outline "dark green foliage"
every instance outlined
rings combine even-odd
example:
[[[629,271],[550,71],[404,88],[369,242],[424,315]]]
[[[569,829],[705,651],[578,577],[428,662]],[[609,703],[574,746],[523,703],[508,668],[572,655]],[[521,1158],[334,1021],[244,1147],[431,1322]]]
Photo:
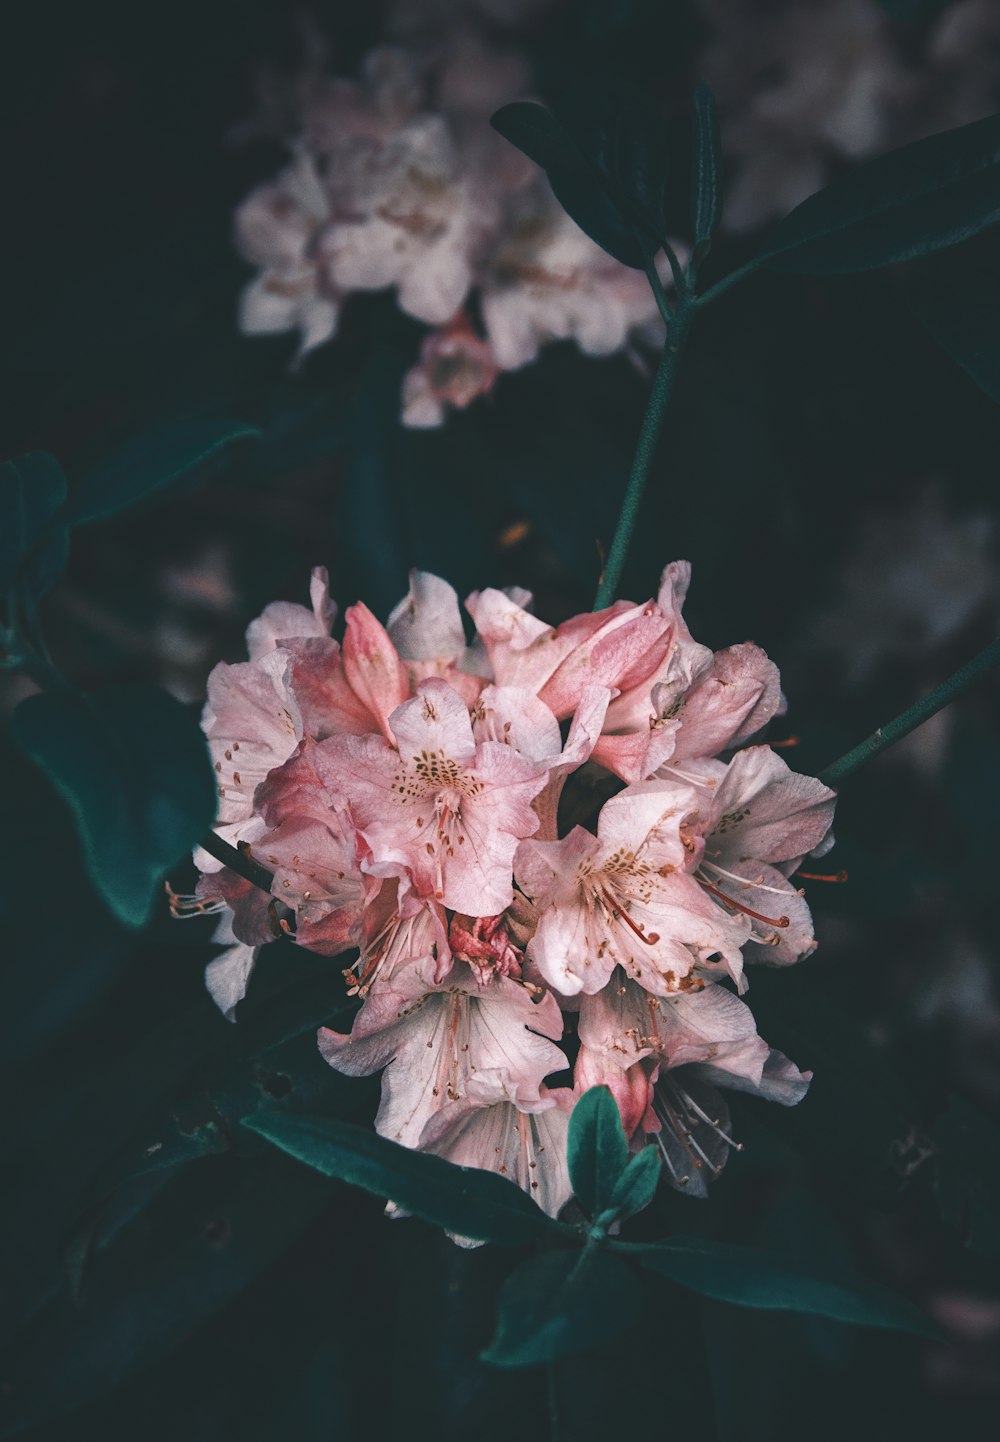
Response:
[[[499,1294],[497,1331],[482,1360],[499,1367],[524,1367],[552,1361],[596,1346],[631,1325],[641,1305],[641,1289],[633,1270],[612,1256],[590,1248],[576,1252],[554,1251],[521,1263],[506,1281]]]
[[[516,102],[502,108],[492,118],[493,127],[545,170],[558,200],[574,220],[597,244],[626,265],[641,269],[661,247],[667,220],[664,208],[666,151],[662,119],[638,95],[607,90],[597,94],[568,92],[554,113],[533,102]]]
[[[570,1120],[567,1149],[570,1177],[575,1195],[585,1209],[594,1217],[611,1206],[611,1199],[628,1161],[628,1147],[622,1126],[618,1107],[608,1087],[591,1087],[577,1102]]]
[[[992,233],[952,254],[946,254],[906,277],[903,290],[906,301],[944,351],[975,380],[994,401],[1000,400],[1000,249]]]
[[[116,686],[88,695],[67,691],[34,696],[21,703],[11,723],[15,742],[47,775],[71,811],[80,834],[85,864],[94,884],[116,916],[127,925],[139,927],[149,921],[165,872],[188,854],[214,819],[217,798],[214,778],[203,737],[194,716],[166,692],[150,687]]]
[[[760,258],[773,269],[810,274],[833,274],[863,271],[925,256],[962,242],[1000,220],[1000,116],[995,116],[927,138],[852,168],[826,188],[804,201],[770,233]]]
[[[941,1336],[935,1325],[914,1306],[885,1288],[848,1275],[821,1277],[785,1263],[779,1255],[704,1239],[676,1237],[667,1242],[647,1245],[617,1244],[618,1248],[634,1256],[643,1266],[683,1286],[714,1299],[756,1309],[804,1312],[866,1327],[897,1329],[931,1337]]]
[[[371,1130],[319,1117],[299,1117],[270,1113],[245,1119],[244,1126],[315,1170],[368,1191],[460,1236],[515,1247],[560,1230],[523,1191],[496,1174],[455,1166],[429,1154],[418,1153],[380,1137]]]
[[[630,1160],[614,1185],[607,1208],[621,1219],[626,1219],[643,1210],[652,1203],[661,1178],[662,1166],[660,1153],[652,1143],[645,1146]]]
[[[120,1385],[136,1370],[156,1360],[235,1297],[283,1252],[328,1200],[329,1183],[301,1169],[258,1162],[230,1163],[211,1172],[192,1172],[158,1196],[147,1192],[140,1207],[117,1217],[117,1225],[96,1243],[98,1255],[81,1305],[59,1296],[44,1306],[0,1360],[6,1380],[0,1416],[0,1437],[9,1437],[69,1411]]]
[[[723,164],[718,115],[714,95],[708,86],[702,82],[697,86],[694,96],[695,128],[695,141],[692,174],[692,206],[695,259],[699,261],[706,252],[721,218],[723,203]]]
[[[242,422],[196,419],[181,421],[174,420],[142,432],[75,480],[68,500],[58,518],[65,526],[78,526],[106,518],[153,495],[166,487],[204,475],[229,457],[227,453],[232,445],[256,439],[260,432]]]

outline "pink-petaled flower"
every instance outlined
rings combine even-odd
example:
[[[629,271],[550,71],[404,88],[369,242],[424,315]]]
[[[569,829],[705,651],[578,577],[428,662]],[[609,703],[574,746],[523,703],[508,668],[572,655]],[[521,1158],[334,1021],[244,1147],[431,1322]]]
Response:
[[[542,345],[553,340],[574,340],[585,355],[604,356],[626,348],[632,333],[659,326],[658,307],[645,275],[617,262],[592,241],[552,199],[529,194],[516,207],[501,242],[491,251],[482,284],[482,310],[487,332],[500,369],[515,370],[535,360]]]
[[[569,1118],[576,1097],[568,1088],[551,1089],[541,1086],[537,1100],[530,1102],[504,1099],[484,1101],[475,1099],[449,1103],[428,1120],[421,1136],[420,1147],[458,1165],[475,1167],[507,1177],[527,1192],[548,1215],[555,1218],[572,1195],[567,1162],[567,1139]]]
[[[316,637],[328,637],[337,613],[336,606],[329,595],[329,577],[325,567],[314,567],[310,580],[310,608],[294,602],[279,601],[270,603],[258,617],[248,625],[246,636],[249,661],[254,661],[288,641]]]
[[[257,188],[242,204],[236,214],[236,240],[244,258],[261,268],[259,275],[246,286],[240,301],[240,329],[246,334],[266,334],[298,329],[301,336],[300,357],[335,334],[340,308],[340,295],[316,248],[330,214],[329,201],[313,158],[300,151],[292,165],[274,180]]]
[[[376,984],[384,991],[393,989],[395,974],[414,971],[439,986],[452,969],[452,956],[448,936],[449,920],[438,902],[419,898],[412,890],[405,875],[387,874],[361,917],[358,960],[343,972],[350,994],[365,998]]]
[[[218,663],[208,678],[207,697],[201,720],[218,778],[220,802],[215,829],[226,841],[257,840],[264,826],[255,813],[253,799],[257,786],[291,755],[304,733],[303,718],[292,681],[292,654],[288,646],[316,642],[322,645],[333,619],[326,571],[319,567],[313,572],[311,586],[312,610],[289,602],[272,603],[247,629],[248,663]],[[194,859],[202,872],[217,871],[221,863],[200,849]]]
[[[414,699],[397,708],[389,719],[396,746],[377,736],[336,736],[316,747],[316,766],[326,785],[343,796],[377,863],[399,863],[408,869],[419,893],[436,899],[450,909],[473,915],[499,915],[509,904],[513,895],[511,868],[517,841],[536,832],[539,820],[530,803],[546,783],[546,767],[495,741],[476,742],[468,710],[459,695],[443,680],[424,681]]]
[[[830,832],[837,795],[815,778],[796,773],[768,746],[753,746],[737,753],[730,763],[701,762],[697,770],[703,781],[701,806],[686,821],[689,833],[702,839],[689,853],[689,867],[701,887],[727,914],[745,916],[753,925],[748,939],[752,959],[776,965],[793,963],[816,947],[809,907],[789,878],[808,853],[822,854],[833,844]]]
[[[566,996],[601,991],[617,965],[649,991],[662,994],[704,985],[703,974],[722,968],[738,980],[742,974],[741,947],[751,931],[746,917],[724,913],[687,872],[689,854],[696,845],[688,823],[701,805],[697,790],[670,783],[650,782],[630,787],[604,804],[599,817],[597,837],[578,826],[559,842],[522,842],[514,862],[518,887],[534,901],[537,925],[527,953],[547,982]]]
[[[206,966],[204,975],[206,990],[227,1021],[236,1023],[236,1006],[244,997],[259,954],[260,948],[237,940],[232,929],[232,914],[227,911],[221,917],[212,939],[214,943],[223,945],[225,949]]]
[[[416,318],[437,326],[446,323],[464,302],[473,280],[472,260],[485,226],[493,219],[478,206],[479,188],[463,171],[461,157],[445,117],[421,113],[401,126],[384,141],[360,139],[327,170],[336,223],[323,235],[322,254],[334,284],[342,291],[396,288],[400,308]]]
[[[503,917],[472,917],[456,913],[452,918],[449,929],[449,942],[453,957],[468,964],[480,986],[487,987],[495,976],[510,976],[517,980],[521,977],[522,952],[513,943]]]
[[[411,692],[406,668],[387,631],[362,602],[346,611],[343,647],[327,637],[305,638],[289,644],[291,684],[300,706],[305,733],[319,740],[338,734],[364,735],[377,730],[391,739],[388,716]]]
[[[410,1147],[420,1147],[426,1122],[449,1103],[466,1101],[470,1094],[477,1105],[504,1098],[520,1108],[538,1102],[544,1077],[565,1067],[565,1056],[554,1043],[563,1033],[562,1017],[556,1000],[548,992],[536,1000],[522,984],[507,977],[495,976],[488,987],[481,987],[469,968],[458,962],[442,983],[436,985],[427,968],[419,964],[397,969],[390,981],[379,981],[371,990],[348,1036],[321,1028],[318,1040],[324,1060],[346,1075],[363,1076],[385,1068],[376,1129],[383,1135]]]
[[[637,1126],[655,1137],[673,1184],[693,1195],[706,1196],[708,1180],[720,1172],[733,1143],[729,1113],[718,1087],[750,1092],[785,1105],[794,1105],[804,1096],[811,1078],[759,1037],[750,1008],[718,983],[697,993],[653,997],[618,971],[608,988],[581,1000],[578,1027],[581,1043],[576,1082],[581,1090],[597,1075],[610,1086],[622,1110],[626,1128],[632,1124],[644,1095],[649,1103]],[[612,1080],[617,1067],[623,1076]]]
[[[273,872],[272,895],[295,912],[295,938],[298,944],[325,955],[334,955],[357,943],[363,913],[381,883],[361,869],[367,853],[341,801],[324,786],[312,763],[316,744],[305,739],[291,759],[268,777],[255,794],[255,804],[267,827],[255,846],[256,856]]]
[[[564,745],[557,721],[547,705],[526,688],[486,686],[472,711],[476,740],[496,740],[547,767],[547,780],[533,803],[540,824],[536,834],[540,840],[556,840],[558,804],[567,778],[589,758],[596,742],[612,692],[604,686],[588,686],[584,688]]]
[[[256,787],[292,753],[302,736],[302,717],[289,683],[290,658],[283,649],[266,653],[259,661],[233,664],[219,663],[208,678],[208,699],[202,715],[202,728],[206,735],[218,778],[219,806],[214,831],[233,845],[240,840],[254,841],[264,828],[252,807]],[[201,871],[216,871],[221,863],[200,849],[194,858]]]
[[[594,749],[593,758],[627,782],[641,781],[657,774],[668,774],[664,767],[692,758],[708,757],[742,743],[769,722],[782,706],[778,669],[756,645],[746,643],[715,653],[693,640],[681,613],[690,580],[690,563],[679,561],[665,567],[656,605],[671,624],[671,643],[660,669],[642,684],[625,691],[609,705],[603,734]]]
[[[418,364],[407,373],[403,386],[403,424],[416,428],[434,428],[442,424],[449,409],[465,409],[478,397],[489,394],[499,374],[499,369],[488,342],[475,333],[465,312],[461,310],[447,325],[431,333],[423,342]]]
[[[496,684],[522,687],[533,690],[560,721],[575,711],[588,684],[622,690],[637,686],[653,676],[669,651],[671,627],[668,619],[653,600],[640,606],[623,600],[602,611],[575,616],[556,628],[545,625],[504,592],[491,589],[471,594],[465,602],[488,654]]]
[[[392,739],[389,721],[390,714],[410,696],[409,684],[405,668],[386,630],[363,603],[357,603],[345,613],[346,628],[342,652],[344,676],[354,694],[366,708],[376,725],[388,739]]]
[[[467,647],[457,593],[449,583],[430,573],[412,570],[409,591],[391,612],[387,622],[387,631],[405,666],[411,685],[414,689],[424,680],[435,677],[446,680],[470,706],[474,704],[484,683],[481,676],[473,673],[471,656]]]

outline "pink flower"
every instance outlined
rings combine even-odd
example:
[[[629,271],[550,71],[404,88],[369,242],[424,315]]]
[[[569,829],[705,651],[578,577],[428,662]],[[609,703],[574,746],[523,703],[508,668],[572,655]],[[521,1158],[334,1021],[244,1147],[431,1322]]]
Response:
[[[471,1093],[479,1105],[505,1099],[520,1108],[538,1102],[544,1077],[565,1067],[565,1057],[553,1041],[562,1035],[562,1017],[556,1000],[548,993],[535,1002],[526,987],[507,977],[495,976],[487,989],[480,986],[469,969],[458,963],[443,982],[437,985],[420,964],[396,971],[391,981],[374,986],[347,1036],[323,1028],[319,1034],[320,1052],[331,1066],[346,1075],[363,1076],[384,1068],[381,1103],[375,1124],[379,1133],[410,1147],[420,1147],[426,1122],[450,1102],[464,1102]]]
[[[389,725],[389,715],[409,697],[409,684],[405,668],[385,629],[361,602],[347,610],[345,637],[342,652],[344,676],[353,693],[361,702],[384,735],[391,741],[392,735]]]
[[[413,570],[410,574],[410,587],[408,593],[391,612],[387,622],[387,631],[403,662],[412,688],[433,676],[445,679],[471,707],[482,689],[483,679],[473,672],[472,658],[468,652],[457,593],[449,583],[430,573]]]
[[[547,768],[547,780],[532,804],[539,818],[538,839],[556,840],[559,801],[567,778],[588,759],[600,734],[600,729],[612,692],[601,686],[588,686],[584,688],[564,745],[556,719],[548,707],[527,688],[488,686],[483,690],[473,710],[474,731],[477,740],[493,740],[513,748]]]
[[[214,943],[224,945],[225,949],[206,966],[204,976],[207,991],[227,1021],[236,1023],[236,1006],[244,997],[259,954],[260,948],[237,940],[232,929],[232,914],[227,911],[220,920],[212,939]]]
[[[318,745],[316,766],[326,784],[346,800],[376,862],[396,862],[407,867],[420,894],[438,898],[447,908],[473,915],[497,915],[505,909],[512,899],[511,863],[518,841],[538,829],[538,818],[530,804],[546,782],[545,768],[495,741],[476,742],[468,711],[460,696],[442,680],[424,681],[416,697],[396,709],[388,719],[397,745],[375,736],[337,736]]]
[[[560,721],[573,713],[587,685],[597,685],[624,690],[650,679],[667,654],[671,625],[654,601],[640,606],[623,600],[602,611],[575,616],[554,629],[536,619],[502,591],[489,589],[469,596],[466,603],[487,651],[497,685],[523,686],[535,692]]]
[[[334,615],[324,568],[314,570],[311,583],[312,609],[284,602],[271,604],[247,629],[248,663],[219,663],[208,677],[207,698],[201,721],[217,773],[220,802],[216,830],[227,841],[255,840],[262,828],[254,814],[253,797],[257,786],[289,757],[303,735],[303,718],[291,681],[292,658],[289,645],[316,643],[323,645]],[[220,864],[203,850],[196,853],[196,863],[203,872],[217,870]]]
[[[316,744],[305,740],[294,756],[259,786],[254,803],[268,828],[255,845],[255,855],[273,872],[272,895],[295,912],[295,940],[302,946],[325,955],[335,955],[357,943],[363,911],[379,888],[379,881],[361,871],[366,852],[342,803],[323,784],[312,765]]]
[[[343,972],[350,994],[366,997],[376,984],[384,991],[392,989],[397,971],[404,976],[409,970],[428,978],[435,985],[442,983],[452,969],[452,956],[448,935],[448,920],[443,908],[435,901],[422,900],[414,894],[405,877],[386,875],[370,904],[365,907],[362,918],[358,961]]]
[[[567,1139],[569,1118],[575,1098],[570,1090],[541,1087],[537,1101],[516,1103],[506,1099],[483,1102],[478,1100],[450,1102],[428,1120],[422,1134],[420,1147],[458,1165],[477,1167],[507,1177],[527,1192],[548,1215],[556,1218],[572,1194],[567,1161]]]
[[[594,758],[628,783],[667,773],[667,763],[714,755],[741,743],[767,724],[783,705],[777,668],[759,648],[748,642],[716,653],[694,642],[680,612],[690,581],[690,563],[673,562],[664,569],[657,605],[671,625],[670,647],[658,672],[626,691],[609,705],[604,731],[594,750]]]
[[[445,327],[431,333],[423,342],[419,363],[406,374],[403,389],[403,424],[417,428],[433,428],[443,424],[448,408],[465,409],[477,398],[491,391],[499,373],[490,345],[475,333],[464,311],[460,311]]]
[[[719,1173],[733,1143],[728,1110],[716,1087],[745,1091],[791,1106],[803,1098],[812,1074],[803,1073],[759,1037],[750,1008],[718,983],[695,993],[653,997],[619,973],[602,992],[582,998],[578,1027],[582,1047],[577,1065],[577,1086],[583,1089],[595,1075],[609,1080],[617,1067],[623,1075],[610,1085],[623,1110],[623,1124],[630,1128],[644,1096],[649,1102],[640,1127],[655,1136],[673,1184],[693,1195],[706,1196],[708,1178]]]
[[[517,980],[521,977],[521,952],[512,942],[502,917],[470,917],[456,913],[452,918],[449,930],[449,942],[453,957],[468,964],[480,986],[487,987],[494,976],[510,976]]]
[[[542,345],[550,341],[572,339],[586,355],[605,356],[625,348],[632,333],[659,322],[656,302],[645,274],[620,264],[601,250],[549,196],[547,202],[531,194],[516,208],[502,241],[491,252],[482,287],[482,307],[486,330],[501,370],[514,370],[535,360]]]
[[[723,966],[737,979],[742,973],[741,947],[751,929],[743,916],[725,914],[686,872],[691,839],[685,823],[698,810],[699,798],[695,789],[656,781],[629,787],[602,807],[596,837],[578,826],[558,842],[523,842],[514,861],[517,884],[534,902],[538,923],[527,953],[547,982],[566,996],[601,991],[618,965],[649,991],[661,994],[703,985],[701,973]]]
[[[752,959],[777,965],[791,963],[815,948],[810,911],[803,897],[788,878],[808,853],[822,854],[833,844],[830,832],[837,795],[815,778],[793,772],[771,748],[756,745],[738,753],[730,763],[706,762],[700,768],[706,784],[700,809],[687,821],[691,834],[702,840],[690,853],[689,867],[701,886],[728,915],[739,914],[753,923],[749,938]]]
[[[261,268],[261,272],[244,290],[240,304],[240,328],[244,334],[265,334],[297,329],[301,332],[300,356],[326,341],[335,333],[341,298],[317,251],[317,240],[329,216],[329,202],[313,159],[302,151],[291,166],[273,181],[258,187],[242,204],[236,214],[236,239],[243,257]]]
[[[328,638],[301,640],[288,646],[291,656],[291,682],[302,712],[305,731],[316,740],[343,733],[363,736],[376,729],[390,738],[388,715],[411,694],[407,671],[386,630],[361,602],[347,609],[343,647]]]

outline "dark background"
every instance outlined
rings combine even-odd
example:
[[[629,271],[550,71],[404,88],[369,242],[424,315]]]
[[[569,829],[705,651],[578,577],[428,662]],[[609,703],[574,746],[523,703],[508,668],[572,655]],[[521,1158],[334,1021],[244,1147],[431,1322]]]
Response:
[[[623,357],[594,362],[562,343],[435,433],[406,432],[397,424],[399,383],[422,333],[386,296],[351,299],[338,338],[291,375],[292,339],[241,338],[235,301],[249,274],[231,245],[233,207],[284,159],[278,138],[245,134],[263,71],[294,76],[303,48],[297,13],[277,0],[239,3],[23,7],[7,24],[2,453],[48,448],[73,472],[142,426],[183,415],[229,415],[261,425],[264,439],[216,477],[76,537],[68,574],[44,607],[52,651],[78,685],[156,680],[195,705],[216,659],[239,659],[243,627],[272,598],[304,599],[311,565],[327,564],[341,606],[360,596],[381,615],[404,593],[411,564],[446,575],[462,593],[485,584],[528,584],[550,620],[589,606],[645,402],[646,382]],[[376,1201],[325,1182],[274,1155],[221,1156],[133,1184],[99,1217],[79,1303],[62,1288],[67,1249],[91,1178],[151,1115],[189,1116],[192,1132],[240,1086],[274,1098],[292,1083],[316,1106],[366,1121],[377,1089],[327,1072],[305,1030],[264,1068],[256,1059],[275,1007],[315,993],[316,1023],[342,1003],[328,963],[272,946],[236,1028],[226,1027],[202,989],[211,925],[159,917],[138,939],[118,928],[84,881],[68,816],[4,740],[2,1077],[9,1136],[0,1153],[3,1192],[13,1203],[2,1270],[0,1394],[31,1438],[214,1439],[549,1436],[549,1395],[539,1372],[494,1373],[478,1363],[507,1253],[462,1253],[418,1222],[386,1223]],[[707,1204],[664,1195],[641,1226],[781,1243],[804,1259],[846,1259],[933,1311],[948,1339],[938,1344],[702,1303],[662,1286],[621,1342],[556,1369],[563,1439],[696,1429],[705,1438],[990,1435],[998,1400],[1000,1007],[996,994],[995,819],[1000,802],[995,681],[956,704],[935,749],[900,748],[847,783],[831,863],[849,869],[848,885],[810,891],[821,950],[793,974],[755,978],[751,999],[764,1035],[818,1075],[796,1112],[744,1103],[736,1120],[746,1143]],[[949,673],[995,635],[996,589],[942,636],[883,608],[883,576],[913,561],[911,516],[929,494],[941,533],[995,513],[1000,408],[934,341],[908,303],[909,273],[825,279],[758,275],[703,316],[690,346],[622,589],[637,600],[654,591],[662,564],[683,555],[695,564],[687,616],[697,639],[716,647],[752,637],[780,664],[790,710],[773,737],[799,736],[791,764],[817,770]],[[676,148],[677,233],[684,233],[689,98],[705,28],[688,5],[555,4],[525,32],[541,77],[618,75],[656,88]],[[379,6],[326,4],[310,11],[329,37],[333,68],[349,74],[380,35]],[[722,241],[708,271],[720,276],[752,254],[754,238]],[[948,257],[952,266],[994,263],[990,236]],[[855,650],[875,633],[875,660],[859,677]],[[7,707],[28,684],[3,677]]]

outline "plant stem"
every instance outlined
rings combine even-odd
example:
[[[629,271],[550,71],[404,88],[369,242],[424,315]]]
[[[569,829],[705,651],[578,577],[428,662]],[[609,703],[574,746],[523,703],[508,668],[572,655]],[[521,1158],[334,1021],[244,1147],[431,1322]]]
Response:
[[[594,609],[599,610],[609,605],[615,596],[633,532],[666,409],[673,389],[679,358],[694,318],[694,301],[688,294],[680,298],[670,320],[667,338],[659,363],[643,422],[618,522],[594,601]]]
[[[254,859],[248,852],[240,850],[232,846],[211,830],[201,841],[202,848],[226,866],[260,889],[271,895],[273,877],[273,873]]]
[[[760,267],[762,261],[756,257],[723,278],[696,298],[695,305],[702,306],[709,304]]]
[[[1000,662],[1000,638],[986,647],[976,656],[926,696],[884,726],[877,729],[872,735],[820,772],[819,779],[828,786],[836,785],[877,754],[906,736],[971,687]]]

